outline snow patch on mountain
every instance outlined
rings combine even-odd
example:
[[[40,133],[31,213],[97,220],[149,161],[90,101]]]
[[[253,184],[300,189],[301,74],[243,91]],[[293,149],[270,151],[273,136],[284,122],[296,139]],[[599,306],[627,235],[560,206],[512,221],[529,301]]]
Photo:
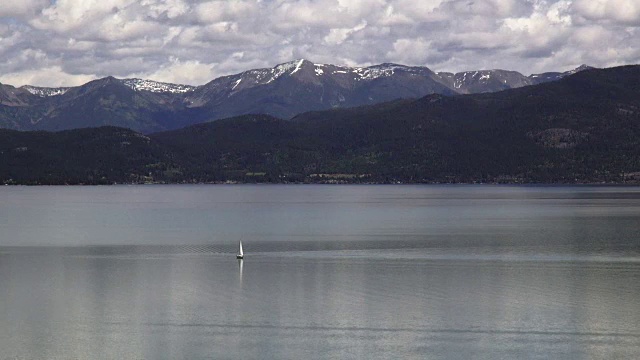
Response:
[[[231,90],[235,90],[235,88],[239,85],[242,80],[242,78],[241,78],[237,80],[234,84]]]
[[[53,88],[32,86],[30,85],[26,85],[21,87],[28,91],[32,94],[41,97],[45,97],[56,96],[61,95],[67,92],[71,88],[67,87]]]
[[[359,80],[371,80],[376,79],[382,77],[388,77],[394,75],[395,71],[401,67],[394,65],[391,66],[387,65],[377,65],[379,66],[374,66],[362,68],[354,68],[354,72],[359,75]]]
[[[156,93],[184,93],[188,92],[193,91],[196,87],[188,85],[165,83],[151,80],[147,80],[135,78],[121,80],[123,84],[127,86],[136,91],[148,91]]]
[[[301,61],[300,59],[296,65],[295,69],[290,73],[293,74],[297,72],[301,69],[303,64],[305,60],[303,59],[301,59]]]
[[[357,74],[358,78],[355,80],[361,81],[374,80],[379,78],[395,76],[394,75],[399,72],[403,72],[408,73],[412,75],[419,75],[423,74],[426,68],[420,67],[412,67],[408,66],[389,63],[384,64],[376,65],[368,67],[357,67],[352,69],[353,72]]]
[[[301,67],[305,59],[300,59],[293,61],[289,62],[277,65],[277,66],[271,69],[263,69],[270,73],[270,78],[264,84],[268,84],[274,81],[280,77],[288,73],[292,74],[298,71]]]
[[[586,70],[592,69],[594,68],[585,64],[583,64],[573,70],[567,71],[563,74],[570,75]]]

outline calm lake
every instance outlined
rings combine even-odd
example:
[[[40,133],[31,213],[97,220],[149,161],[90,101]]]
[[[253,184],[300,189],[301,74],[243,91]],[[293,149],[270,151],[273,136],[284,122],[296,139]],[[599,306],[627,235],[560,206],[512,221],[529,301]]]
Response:
[[[384,186],[258,185],[156,185],[148,186],[64,187],[0,187],[0,359],[542,359],[640,359],[640,188],[584,186]],[[244,243],[245,261],[235,260],[239,239]]]

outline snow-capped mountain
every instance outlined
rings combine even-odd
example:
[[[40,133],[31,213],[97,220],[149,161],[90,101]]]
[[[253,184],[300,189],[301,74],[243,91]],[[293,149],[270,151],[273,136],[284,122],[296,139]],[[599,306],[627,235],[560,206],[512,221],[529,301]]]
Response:
[[[418,98],[430,94],[455,95],[498,91],[556,80],[587,68],[583,67],[567,72],[532,75],[528,77],[514,71],[494,70],[481,70],[456,73],[436,73],[425,67],[387,63],[364,67],[350,67],[328,64],[321,64],[299,59],[268,68],[256,69],[217,78],[201,86],[181,85],[134,78],[118,79],[111,77],[95,80],[81,86],[53,88],[26,85],[20,88],[0,84],[0,104],[6,107],[0,109],[0,127],[24,130],[38,129],[55,130],[106,125],[122,126],[145,132],[173,129],[192,124],[240,115],[261,113],[287,119],[304,112],[367,105],[404,98]]]
[[[413,67],[388,63],[366,67],[347,67],[338,65],[313,63],[303,59],[297,60],[277,65],[272,68],[257,69],[251,70],[235,75],[230,76],[233,80],[232,91],[242,85],[243,88],[259,85],[267,85],[283,77],[292,76],[303,77],[307,76],[307,80],[313,80],[315,77],[316,82],[331,77],[351,81],[371,81],[380,78],[393,76],[399,72],[403,72],[412,73],[416,75],[433,74],[427,67]]]
[[[327,64],[312,63],[303,59],[293,61],[281,64],[271,68],[251,70],[240,74],[244,78],[253,80],[254,84],[264,85],[272,82],[284,76],[291,76],[303,70],[313,70],[313,75],[319,78],[334,76],[346,78],[356,81],[368,81],[383,77],[391,77],[397,72],[411,72],[417,74],[423,74],[431,71],[424,67],[412,67],[396,64],[388,63],[366,67],[349,67]],[[244,79],[239,79],[234,86],[236,86]]]
[[[301,112],[372,104],[402,98],[416,98],[432,93],[455,95],[455,91],[444,84],[438,76],[426,67],[412,67],[394,64],[384,64],[367,67],[347,67],[328,64],[319,64],[304,60],[298,60],[281,64],[271,68],[256,69],[216,79],[200,87],[185,96],[186,105],[191,108],[205,108],[216,118],[220,118],[250,113],[264,113],[284,118],[289,118]]]
[[[584,64],[574,69],[563,72],[549,72],[538,74],[533,74],[528,77],[531,79],[532,84],[538,84],[552,81],[556,81],[561,79],[567,76],[572,75],[578,72],[586,70],[593,69],[594,68]]]
[[[193,90],[197,87],[189,85],[175,84],[142,79],[135,78],[119,79],[119,82],[136,91],[147,91],[157,93],[165,93],[182,94]],[[73,87],[60,87],[56,88],[46,87],[41,87],[29,85],[25,85],[20,88],[27,90],[32,94],[41,97],[46,97],[63,95]]]
[[[580,67],[566,72],[551,72],[526,76],[518,72],[502,70],[482,70],[453,73],[441,72],[437,73],[447,85],[453,88],[457,93],[466,94],[493,92],[559,80],[565,77],[581,71],[591,69],[591,67],[582,64]]]
[[[494,70],[480,70],[476,71],[470,71],[460,72],[455,74],[442,72],[438,74],[443,80],[457,92],[463,94],[502,91],[508,89],[531,85],[531,81],[525,76],[516,71]]]

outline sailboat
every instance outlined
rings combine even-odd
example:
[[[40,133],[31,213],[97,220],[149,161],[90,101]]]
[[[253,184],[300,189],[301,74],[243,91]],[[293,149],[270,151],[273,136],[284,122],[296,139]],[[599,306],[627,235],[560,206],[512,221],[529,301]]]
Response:
[[[237,259],[243,259],[244,257],[242,245],[242,244],[241,240],[239,243],[239,250],[236,256]]]

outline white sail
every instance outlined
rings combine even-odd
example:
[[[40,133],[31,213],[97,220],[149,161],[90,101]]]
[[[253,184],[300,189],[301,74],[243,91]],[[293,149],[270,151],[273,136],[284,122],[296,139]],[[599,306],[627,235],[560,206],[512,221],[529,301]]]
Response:
[[[239,249],[238,256],[242,257],[243,256],[243,252],[242,243],[240,240],[239,245]]]

